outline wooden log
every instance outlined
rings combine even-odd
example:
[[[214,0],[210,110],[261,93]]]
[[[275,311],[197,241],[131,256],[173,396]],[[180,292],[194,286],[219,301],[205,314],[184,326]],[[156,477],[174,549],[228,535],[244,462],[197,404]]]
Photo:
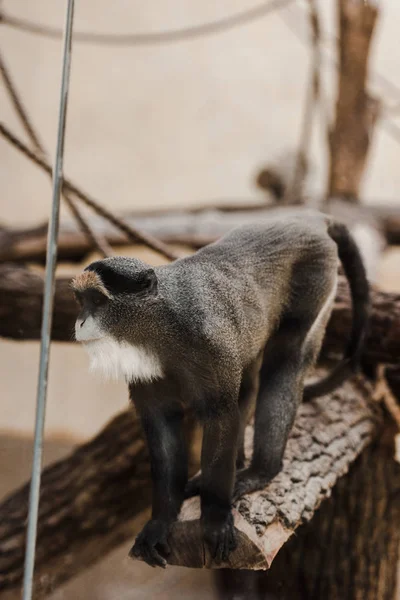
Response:
[[[35,575],[35,598],[41,598],[79,571],[83,565],[88,566],[132,534],[128,520],[147,508],[150,501],[149,478],[150,474],[146,447],[141,437],[139,425],[133,418],[133,412],[126,411],[113,419],[95,439],[81,446],[68,457],[45,469],[42,476],[39,515]],[[9,597],[19,597],[22,578],[25,547],[25,530],[29,493],[29,488],[27,484],[3,500],[0,509],[0,597],[7,590],[11,590]]]
[[[41,275],[21,266],[10,264],[0,264],[0,337],[18,340],[39,340],[40,336],[42,309],[43,279]],[[400,295],[381,292],[377,290],[372,290],[372,309],[369,334],[365,349],[365,358],[373,363],[380,362],[397,365],[400,354]],[[324,348],[326,353],[342,353],[345,347],[351,324],[351,306],[346,282],[341,278],[331,319],[328,326]],[[73,342],[74,324],[77,312],[77,307],[67,279],[59,278],[56,283],[52,335],[53,341]]]
[[[388,293],[373,289],[371,293],[372,307],[364,354],[364,358],[371,363],[385,363],[399,366],[400,348],[400,294]],[[337,294],[325,337],[323,351],[328,354],[334,352],[340,355],[343,351],[345,341],[350,331],[351,321],[350,298],[347,283],[340,277]]]
[[[280,551],[268,572],[222,570],[214,572],[221,600],[309,600],[394,600],[399,597],[400,585],[396,569],[400,556],[400,504],[398,500],[400,492],[400,466],[393,459],[393,423],[386,423],[383,435],[378,436],[361,454],[350,468],[349,473],[339,480],[333,489],[331,497],[323,503],[310,522],[301,526]]]
[[[276,214],[285,215],[293,211],[293,206],[279,207],[271,205],[264,206],[259,203],[247,206],[239,205],[208,207],[196,207],[192,209],[173,209],[166,211],[154,211],[150,213],[129,213],[122,215],[128,224],[136,227],[166,243],[196,249],[214,241],[233,228],[242,224],[255,222]],[[331,211],[338,217],[350,222],[351,227],[365,222],[370,226],[377,226],[383,237],[391,244],[400,244],[400,208],[394,206],[376,205],[367,206],[355,205],[351,213],[345,202],[335,198],[327,204],[326,211]],[[15,230],[4,227],[0,229],[0,262],[11,261],[15,262],[38,261],[44,264],[46,249],[46,227],[42,226],[33,228]],[[88,240],[77,227],[74,222],[65,220],[60,225],[58,260],[81,260],[93,248]],[[95,233],[102,236],[114,247],[127,246],[126,237],[109,224],[97,216],[89,218],[88,222]]]
[[[0,336],[17,340],[36,340],[40,339],[44,282],[42,275],[22,266],[7,264],[0,264]],[[77,313],[77,306],[70,287],[70,280],[66,278],[58,278],[56,282],[55,291],[52,330],[52,340],[73,342],[74,325]]]
[[[133,535],[128,521],[148,505],[150,497],[150,473],[146,449],[140,434],[140,428],[129,411],[118,416],[92,441],[80,447],[67,458],[44,470],[42,481],[35,580],[35,599],[42,598],[61,583],[102,557],[115,546]],[[380,424],[380,414],[369,400],[371,387],[359,378],[327,398],[301,406],[285,453],[283,470],[266,489],[239,500],[234,509],[239,544],[225,568],[267,569],[280,548],[302,522],[308,521],[324,498],[329,496],[338,478],[342,476],[362,450],[377,434]],[[7,498],[0,506],[0,593],[6,599],[18,597],[23,567],[25,532],[29,487],[25,485]],[[203,545],[198,518],[198,498],[185,502],[179,521],[172,530],[171,539],[172,552],[168,559],[169,564],[215,568]],[[249,425],[246,438],[246,450],[248,455],[253,431]]]

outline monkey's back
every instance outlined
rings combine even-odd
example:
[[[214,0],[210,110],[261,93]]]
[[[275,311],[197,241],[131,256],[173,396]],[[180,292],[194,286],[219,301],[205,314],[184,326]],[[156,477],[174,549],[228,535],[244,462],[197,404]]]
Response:
[[[276,217],[236,228],[215,243],[205,247],[192,256],[178,261],[169,267],[170,274],[175,274],[177,287],[184,288],[185,305],[184,309],[190,316],[194,331],[212,344],[226,343],[236,349],[242,360],[246,354],[251,361],[277,326],[285,312],[299,310],[318,294],[322,297],[326,294],[329,283],[336,274],[338,262],[336,245],[327,233],[327,217],[313,210],[282,218]]]

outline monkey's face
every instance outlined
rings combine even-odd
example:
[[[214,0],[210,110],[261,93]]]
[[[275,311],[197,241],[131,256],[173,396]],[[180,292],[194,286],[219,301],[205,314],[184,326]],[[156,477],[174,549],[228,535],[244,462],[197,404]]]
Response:
[[[99,372],[104,376],[116,378],[125,377],[129,382],[140,379],[148,381],[161,376],[162,368],[157,358],[148,346],[146,333],[149,329],[148,325],[154,315],[154,304],[157,300],[157,277],[152,268],[134,259],[116,257],[93,263],[87,267],[83,273],[75,278],[72,285],[80,309],[75,325],[75,334],[76,340],[83,343],[90,356],[92,370]]]
[[[81,275],[77,276],[71,284],[80,308],[80,312],[75,324],[75,336],[77,341],[87,343],[107,337],[112,337],[118,340],[132,340],[135,332],[140,330],[140,320],[146,317],[146,308],[157,295],[157,279],[153,269],[138,260],[119,257],[115,257],[91,263]]]
[[[88,342],[101,339],[107,336],[107,328],[104,327],[104,323],[107,321],[106,317],[111,299],[102,291],[97,288],[87,288],[85,291],[75,290],[75,296],[79,305],[80,309],[75,325],[75,336],[77,341],[82,342]]]

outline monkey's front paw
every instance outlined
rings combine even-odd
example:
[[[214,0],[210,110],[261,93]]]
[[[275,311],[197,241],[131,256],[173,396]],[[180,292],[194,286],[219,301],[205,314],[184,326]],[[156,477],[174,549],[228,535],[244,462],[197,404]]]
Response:
[[[164,557],[170,553],[170,549],[167,541],[168,537],[169,529],[168,525],[164,522],[156,520],[150,520],[144,527],[140,534],[137,537],[134,544],[129,553],[129,556],[134,557],[140,557],[148,564],[153,567],[157,566],[166,567],[166,561]]]
[[[221,523],[210,523],[206,521],[202,522],[204,539],[208,547],[214,561],[218,564],[228,559],[230,552],[236,548],[237,543],[232,513],[229,511],[227,518]]]

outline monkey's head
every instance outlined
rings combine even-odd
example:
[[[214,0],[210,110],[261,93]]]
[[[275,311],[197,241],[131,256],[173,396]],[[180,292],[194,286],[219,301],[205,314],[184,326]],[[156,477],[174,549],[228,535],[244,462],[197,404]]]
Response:
[[[135,341],[135,327],[139,333],[143,330],[140,322],[154,303],[157,297],[157,277],[152,267],[137,259],[120,257],[113,257],[91,263],[84,271],[73,280],[72,287],[76,298],[81,308],[75,324],[75,336],[77,341],[88,343],[105,338],[111,338],[120,341]]]

